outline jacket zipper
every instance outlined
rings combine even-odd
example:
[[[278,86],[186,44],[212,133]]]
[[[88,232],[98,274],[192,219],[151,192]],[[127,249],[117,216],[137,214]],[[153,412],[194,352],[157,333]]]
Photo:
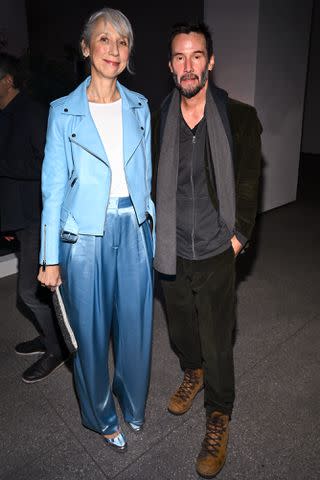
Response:
[[[194,146],[196,142],[196,137],[197,136],[193,135],[192,140],[192,147],[191,168],[191,176],[190,180],[191,180],[192,200],[192,228],[191,237],[192,255],[194,259],[195,257],[195,244],[194,240],[195,236],[195,204],[194,191],[193,170],[194,150]]]
[[[44,272],[46,268],[46,234],[47,226],[48,225],[44,224],[44,246],[43,255],[43,259],[42,268]]]
[[[109,166],[110,170],[110,177],[109,192],[106,205],[105,211],[104,228],[106,225],[107,212],[109,203],[111,189],[112,179],[112,171],[110,167]]]
[[[70,141],[86,151],[86,152],[90,154],[99,160],[107,166],[109,165],[102,159],[94,153],[87,148],[77,142],[69,137]]]
[[[109,165],[103,160],[102,159],[87,148],[77,142],[69,137],[70,141],[86,151],[86,152],[90,154],[106,165],[110,170],[110,179],[109,192],[106,205],[105,212],[105,221],[109,202],[110,196],[111,187],[112,179],[112,171]]]

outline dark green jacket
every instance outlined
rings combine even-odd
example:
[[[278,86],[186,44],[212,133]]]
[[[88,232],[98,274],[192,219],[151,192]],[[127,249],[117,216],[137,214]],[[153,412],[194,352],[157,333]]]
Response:
[[[261,167],[261,137],[262,129],[255,108],[239,101],[229,98],[225,91],[210,84],[211,90],[220,114],[229,141],[233,159],[235,176],[236,210],[236,219],[235,230],[241,234],[240,242],[250,238],[254,226],[257,209],[259,182]],[[153,197],[156,203],[156,192],[157,172],[162,138],[167,114],[171,99],[171,93],[164,101],[160,109],[153,114],[152,122],[153,138],[153,179],[152,183]],[[214,207],[217,199],[213,197],[214,188],[210,185],[210,173],[207,178],[209,182],[209,191]]]

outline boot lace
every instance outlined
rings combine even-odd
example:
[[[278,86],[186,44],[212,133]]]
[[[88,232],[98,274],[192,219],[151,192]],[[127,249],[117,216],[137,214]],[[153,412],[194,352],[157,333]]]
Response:
[[[224,420],[225,419],[215,415],[207,419],[206,432],[205,437],[202,443],[202,454],[206,454],[209,453],[214,456],[218,455],[221,444],[222,438],[227,428],[227,422]]]
[[[194,370],[190,369],[186,369],[184,374],[184,378],[182,382],[175,395],[175,397],[184,401],[189,399],[190,395],[194,389],[194,387],[198,384],[199,384],[200,379],[198,374],[196,374]]]

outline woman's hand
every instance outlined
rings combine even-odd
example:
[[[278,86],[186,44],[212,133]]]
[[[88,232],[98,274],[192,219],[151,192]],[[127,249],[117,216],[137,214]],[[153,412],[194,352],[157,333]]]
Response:
[[[48,288],[53,292],[54,292],[57,286],[61,285],[62,282],[60,272],[60,266],[58,265],[47,265],[45,269],[45,271],[41,265],[38,276],[38,280],[41,284],[41,286],[44,286]]]

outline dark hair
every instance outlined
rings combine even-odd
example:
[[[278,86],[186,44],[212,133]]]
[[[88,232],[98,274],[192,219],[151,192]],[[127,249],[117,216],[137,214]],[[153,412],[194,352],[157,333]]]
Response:
[[[2,78],[8,74],[12,76],[13,80],[13,84],[14,88],[18,89],[22,87],[23,83],[23,78],[20,60],[16,57],[10,54],[2,52],[0,55],[0,78]]]
[[[206,23],[200,22],[202,23],[197,23],[193,24],[189,23],[177,23],[172,27],[169,39],[168,48],[168,55],[170,60],[172,56],[172,44],[173,40],[178,34],[182,34],[197,33],[201,34],[205,37],[207,54],[209,60],[213,53],[213,43],[211,34],[209,28]]]

